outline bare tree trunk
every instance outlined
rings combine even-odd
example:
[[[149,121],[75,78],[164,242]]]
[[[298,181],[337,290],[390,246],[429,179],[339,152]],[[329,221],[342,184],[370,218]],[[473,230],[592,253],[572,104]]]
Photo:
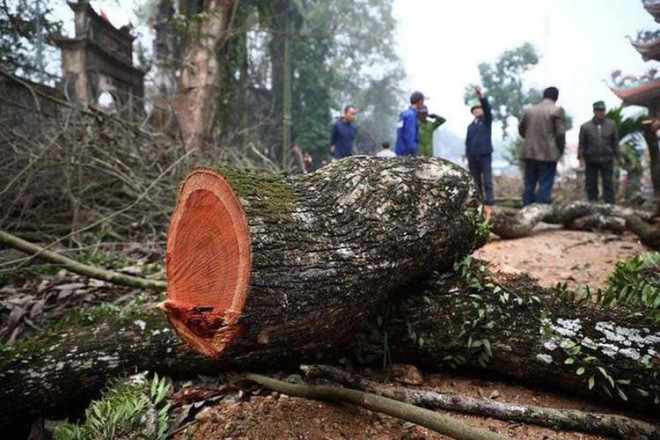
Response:
[[[193,34],[189,35],[183,51],[183,65],[179,89],[179,95],[174,103],[174,107],[184,140],[188,149],[202,149],[205,143],[210,137],[216,116],[221,87],[221,71],[217,55],[220,45],[224,39],[228,38],[228,27],[236,5],[236,0],[207,0],[202,11],[205,15],[203,19],[192,16],[194,24],[190,27],[195,29]]]
[[[185,181],[170,226],[167,249],[168,299],[165,306],[174,329],[195,348],[210,356],[223,356],[232,345],[239,352],[266,351],[302,351],[322,345],[333,345],[348,338],[366,314],[394,288],[435,271],[450,269],[456,260],[484,242],[479,230],[478,198],[472,180],[465,171],[449,162],[435,159],[401,159],[385,160],[357,156],[335,162],[314,173],[288,177],[203,169],[192,173]]]
[[[533,204],[520,209],[498,207],[494,210],[490,226],[492,232],[504,239],[512,239],[524,237],[530,235],[534,227],[541,222],[563,225],[568,230],[589,230],[600,229],[621,233],[628,227],[634,233],[640,237],[643,243],[655,249],[660,249],[660,242],[657,237],[660,236],[660,229],[653,222],[653,213],[609,204],[599,204],[583,201],[577,201],[562,205],[545,205]]]
[[[390,319],[382,327],[388,336],[389,349],[395,362],[406,362],[434,368],[440,365],[466,366],[495,372],[533,384],[563,389],[567,391],[657,412],[660,405],[660,324],[642,311],[637,312],[624,308],[604,308],[561,300],[526,277],[512,279],[501,285],[485,281],[486,287],[460,287],[466,284],[441,278],[408,290],[417,290],[416,294],[401,298]]]
[[[507,375],[539,386],[558,387],[568,391],[657,413],[656,396],[660,390],[657,357],[646,358],[651,351],[660,352],[660,330],[645,318],[625,310],[581,308],[542,297],[543,305],[530,298],[538,287],[527,280],[528,293],[520,304],[513,294],[502,304],[499,297],[504,291],[493,294],[493,298],[476,299],[477,290],[466,291],[453,281],[441,288],[434,282],[427,289],[412,284],[403,289],[410,296],[393,310],[393,317],[382,322],[381,331],[389,334],[389,347],[394,358],[434,369],[454,363]],[[146,370],[178,378],[194,377],[199,374],[215,374],[222,370],[296,367],[300,363],[331,361],[359,349],[375,360],[381,360],[382,339],[372,346],[355,331],[350,341],[330,345],[322,342],[297,351],[288,349],[281,344],[249,350],[234,344],[220,360],[205,357],[193,351],[172,332],[165,316],[159,310],[135,309],[121,313],[100,312],[58,327],[15,346],[6,346],[0,353],[0,389],[4,390],[0,404],[0,429],[25,424],[39,416],[63,416],[73,408],[79,408],[95,396],[110,378],[130,372]],[[488,340],[489,357],[480,366],[480,357],[486,352],[484,340]],[[359,323],[366,328],[376,324],[369,319]],[[577,355],[567,354],[577,346],[583,347]],[[637,360],[630,359],[634,349],[641,357]],[[627,404],[619,396],[619,389],[627,396]],[[589,391],[589,380],[594,376],[594,388]],[[322,329],[325,321],[319,320],[316,324]],[[584,374],[576,374],[581,367],[585,369]],[[569,364],[565,363],[569,357],[575,360]],[[608,377],[614,381],[614,391]]]

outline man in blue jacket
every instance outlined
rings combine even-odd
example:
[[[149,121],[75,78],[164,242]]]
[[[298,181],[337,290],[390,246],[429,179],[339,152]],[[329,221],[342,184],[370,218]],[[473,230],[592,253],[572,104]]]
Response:
[[[487,222],[491,216],[493,201],[492,162],[492,155],[493,149],[491,137],[492,117],[492,111],[488,100],[483,94],[479,87],[474,87],[475,95],[479,100],[479,104],[472,105],[471,112],[475,119],[468,127],[466,139],[466,153],[469,170],[476,182],[478,188],[481,193],[484,206],[484,214]]]
[[[424,106],[424,95],[420,92],[415,91],[410,95],[410,108],[401,114],[397,126],[397,131],[396,152],[397,156],[418,155],[419,151],[418,111]]]

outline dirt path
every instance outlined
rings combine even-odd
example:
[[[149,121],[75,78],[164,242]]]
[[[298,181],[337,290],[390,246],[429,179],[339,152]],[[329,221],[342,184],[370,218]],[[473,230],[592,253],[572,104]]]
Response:
[[[556,225],[540,224],[534,230],[531,236],[514,240],[501,240],[496,238],[474,254],[478,257],[490,262],[493,270],[526,272],[537,278],[541,284],[547,287],[566,282],[569,288],[573,288],[580,284],[587,284],[592,288],[604,288],[606,280],[618,260],[649,252],[650,249],[638,242],[635,236],[629,233],[621,235],[562,230]]]

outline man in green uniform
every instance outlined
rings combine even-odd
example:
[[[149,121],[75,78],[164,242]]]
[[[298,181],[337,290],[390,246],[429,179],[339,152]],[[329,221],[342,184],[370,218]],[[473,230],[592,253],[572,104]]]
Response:
[[[446,119],[434,114],[428,114],[428,109],[424,104],[418,112],[419,124],[419,136],[420,150],[419,154],[422,156],[433,157],[433,134],[436,129],[446,122]],[[433,119],[432,123],[429,119]]]

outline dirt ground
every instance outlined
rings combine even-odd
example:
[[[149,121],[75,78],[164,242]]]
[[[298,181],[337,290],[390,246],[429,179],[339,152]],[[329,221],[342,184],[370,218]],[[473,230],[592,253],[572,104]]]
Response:
[[[344,439],[444,439],[448,438],[418,426],[349,405],[336,405],[290,397],[264,391],[256,395],[242,392],[226,396],[218,403],[202,406],[196,414],[188,413],[188,424],[183,423],[174,438],[178,440],[191,439],[273,439],[278,440],[301,439],[317,440]],[[538,225],[531,237],[516,240],[504,241],[495,238],[475,255],[489,262],[494,270],[527,272],[547,286],[566,281],[571,288],[581,283],[588,283],[593,287],[603,287],[617,260],[649,251],[631,235],[618,236],[609,234],[562,231],[551,225]],[[441,374],[424,374],[421,388],[507,402],[604,412],[609,409],[579,399],[546,390],[532,389],[502,380],[462,376],[453,371]],[[602,439],[606,438],[570,432],[557,432],[550,429],[461,414],[450,414],[461,420],[518,439],[567,439]]]
[[[603,288],[607,279],[617,261],[651,251],[647,247],[640,243],[633,234],[627,233],[620,235],[605,233],[562,230],[560,226],[540,223],[534,230],[531,236],[514,240],[502,240],[493,236],[488,244],[476,252],[475,256],[490,262],[492,270],[501,270],[505,272],[525,271],[539,280],[540,284],[547,287],[566,282],[569,288],[574,288],[581,284],[587,284],[592,288]]]

